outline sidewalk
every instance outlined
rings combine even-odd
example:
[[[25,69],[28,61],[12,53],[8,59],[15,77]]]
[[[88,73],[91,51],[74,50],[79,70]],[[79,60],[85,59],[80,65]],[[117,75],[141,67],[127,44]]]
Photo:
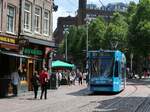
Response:
[[[79,91],[85,90],[87,88],[86,84],[82,84],[84,85],[70,85],[72,86],[67,85],[63,85],[58,88],[59,89],[52,90],[48,90],[47,99],[47,100],[44,99],[40,100],[40,95],[41,91],[38,92],[38,98],[36,99],[32,98],[34,97],[33,91],[22,93],[20,94],[16,97],[12,97],[0,99],[0,112],[50,112],[48,111],[42,111],[46,108],[48,109],[49,107],[58,108],[58,106],[57,105],[61,103],[65,103],[65,101],[74,99],[76,96],[75,97],[76,92],[77,94],[81,93]]]

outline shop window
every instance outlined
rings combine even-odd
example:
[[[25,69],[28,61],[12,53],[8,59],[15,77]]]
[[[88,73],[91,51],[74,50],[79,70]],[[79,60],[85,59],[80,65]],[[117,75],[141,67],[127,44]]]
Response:
[[[49,35],[49,11],[45,11],[44,14],[44,24],[43,22],[44,25],[43,32],[45,35]]]
[[[34,18],[35,16],[34,21],[34,28],[36,33],[40,33],[41,25],[41,8],[39,7],[35,7],[35,14]]]
[[[7,10],[7,31],[13,33],[14,33],[14,29],[15,25],[14,22],[15,24],[15,7],[10,5],[8,5]]]
[[[25,3],[24,12],[24,29],[27,31],[31,31],[31,3],[30,3],[26,1]]]

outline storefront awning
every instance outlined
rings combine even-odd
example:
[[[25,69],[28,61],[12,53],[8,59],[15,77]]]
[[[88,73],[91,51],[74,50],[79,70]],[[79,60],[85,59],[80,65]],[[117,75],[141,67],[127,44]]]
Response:
[[[25,55],[19,54],[13,52],[1,51],[0,52],[2,54],[3,54],[16,57],[25,58],[32,58],[30,57]]]

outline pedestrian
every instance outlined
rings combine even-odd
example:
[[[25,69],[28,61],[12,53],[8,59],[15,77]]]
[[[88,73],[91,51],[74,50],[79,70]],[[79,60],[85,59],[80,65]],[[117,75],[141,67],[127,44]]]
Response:
[[[20,83],[20,79],[19,74],[17,69],[15,70],[11,73],[11,82],[13,89],[13,95],[16,96],[18,95],[18,84]]]
[[[47,89],[49,76],[46,68],[44,68],[40,74],[40,78],[41,88],[41,94],[40,98],[41,100],[44,92],[44,98],[47,99]]]
[[[79,72],[79,85],[82,85],[83,76],[81,72]]]
[[[38,90],[38,89],[40,85],[38,72],[36,71],[35,71],[31,79],[32,87],[33,85],[34,95],[35,100],[37,98]]]
[[[59,70],[56,74],[58,77],[58,86],[60,86],[61,85],[62,75],[60,71]]]

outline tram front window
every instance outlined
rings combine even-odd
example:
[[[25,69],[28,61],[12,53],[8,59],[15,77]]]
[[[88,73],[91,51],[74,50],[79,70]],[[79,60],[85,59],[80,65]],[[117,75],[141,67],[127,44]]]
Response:
[[[91,72],[92,77],[97,77],[101,76],[108,77],[112,77],[113,73],[113,58],[111,57],[107,57],[103,56],[98,58],[92,59],[91,63],[92,67],[91,65],[91,71],[92,73]]]

